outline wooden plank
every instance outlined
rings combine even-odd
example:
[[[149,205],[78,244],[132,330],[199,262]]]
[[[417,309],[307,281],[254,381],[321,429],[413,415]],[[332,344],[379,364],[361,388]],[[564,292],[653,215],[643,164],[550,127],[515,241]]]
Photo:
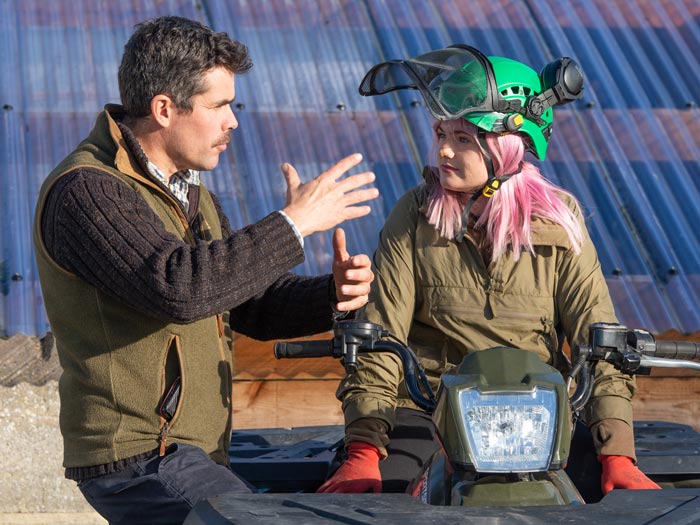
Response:
[[[654,336],[656,340],[668,340],[687,341],[700,342],[700,331],[692,334],[684,334],[676,330],[669,330],[661,334],[658,334]]]
[[[322,425],[343,424],[343,417],[340,403],[335,397],[335,391],[338,385],[338,380],[295,380],[273,381],[266,380],[246,381],[233,381],[233,423],[235,429],[311,426]]]
[[[243,381],[234,381],[234,428],[285,427],[342,424],[343,420],[340,404],[335,397],[338,380],[325,380]],[[696,378],[638,378],[638,390],[633,400],[634,416],[636,420],[655,420],[668,421],[689,425],[700,432],[700,377]]]
[[[637,377],[637,384],[638,389],[633,401],[634,416],[636,420],[657,420],[675,422],[689,425],[700,432],[700,375],[694,377]]]
[[[685,369],[661,368],[653,368],[650,375],[637,375],[636,377],[638,382],[651,378],[652,379],[659,379],[668,377],[683,378],[700,378],[700,371]]]

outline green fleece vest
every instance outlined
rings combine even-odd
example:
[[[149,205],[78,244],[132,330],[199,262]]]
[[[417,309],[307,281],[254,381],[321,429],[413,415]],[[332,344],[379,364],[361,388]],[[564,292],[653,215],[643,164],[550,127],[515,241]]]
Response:
[[[95,168],[120,178],[142,197],[160,218],[168,231],[191,245],[195,242],[184,214],[174,198],[143,175],[136,161],[126,147],[121,132],[109,113],[119,109],[109,107],[99,117],[90,135],[48,176],[41,189],[34,225],[34,244],[43,296],[63,372],[59,385],[61,404],[60,425],[64,440],[64,467],[102,465],[158,448],[165,422],[158,410],[165,391],[178,375],[182,382],[180,400],[174,417],[167,426],[167,444],[174,441],[199,446],[218,463],[227,464],[231,427],[231,353],[225,338],[221,316],[214,316],[189,324],[177,324],[160,321],[134,310],[58,266],[48,255],[41,236],[41,216],[49,190],[62,175],[79,167]],[[201,185],[199,209],[210,229],[211,239],[222,239],[221,226],[210,194]]]

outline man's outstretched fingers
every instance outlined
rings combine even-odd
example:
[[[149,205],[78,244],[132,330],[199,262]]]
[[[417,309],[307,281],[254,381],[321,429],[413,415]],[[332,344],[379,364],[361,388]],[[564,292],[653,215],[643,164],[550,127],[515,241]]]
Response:
[[[377,188],[368,188],[370,189],[358,190],[345,194],[344,199],[347,203],[347,205],[353,205],[358,203],[372,200],[378,196],[379,192]]]
[[[342,222],[358,218],[363,217],[371,213],[371,206],[346,206],[344,209],[344,217]]]
[[[293,190],[297,188],[301,185],[301,181],[298,174],[297,170],[289,163],[286,162],[281,165],[281,170],[287,184],[288,190]]]
[[[360,163],[364,157],[359,153],[354,153],[342,159],[332,166],[321,175],[322,178],[330,178],[334,181],[338,179],[346,172]]]
[[[337,188],[345,193],[350,192],[375,181],[376,178],[374,172],[364,172],[356,174],[347,177],[337,183]]]

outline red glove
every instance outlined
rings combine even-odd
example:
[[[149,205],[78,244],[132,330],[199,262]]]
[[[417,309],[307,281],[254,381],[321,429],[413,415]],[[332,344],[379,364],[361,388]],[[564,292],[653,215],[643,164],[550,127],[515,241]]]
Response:
[[[626,456],[619,456],[612,455],[608,456],[598,456],[598,460],[602,465],[601,487],[604,495],[614,489],[632,489],[636,490],[645,489],[658,489],[662,488],[646,476],[639,468],[635,466],[632,459]]]
[[[365,442],[353,441],[347,447],[348,454],[345,461],[332,477],[328,480],[318,489],[316,493],[361,493],[370,491],[376,493],[381,492],[381,477],[379,469],[380,451],[374,446]]]

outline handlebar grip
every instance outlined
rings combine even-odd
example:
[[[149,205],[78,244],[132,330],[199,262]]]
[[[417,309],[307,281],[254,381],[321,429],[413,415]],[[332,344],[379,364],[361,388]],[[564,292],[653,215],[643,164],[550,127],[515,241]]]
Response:
[[[700,359],[700,343],[684,341],[656,340],[656,350],[653,357],[656,357],[674,359],[685,359],[689,360],[696,359]]]
[[[309,341],[285,342],[277,342],[274,346],[274,354],[277,359],[288,358],[303,358],[326,357],[333,356],[333,346],[331,340],[313,340]]]

